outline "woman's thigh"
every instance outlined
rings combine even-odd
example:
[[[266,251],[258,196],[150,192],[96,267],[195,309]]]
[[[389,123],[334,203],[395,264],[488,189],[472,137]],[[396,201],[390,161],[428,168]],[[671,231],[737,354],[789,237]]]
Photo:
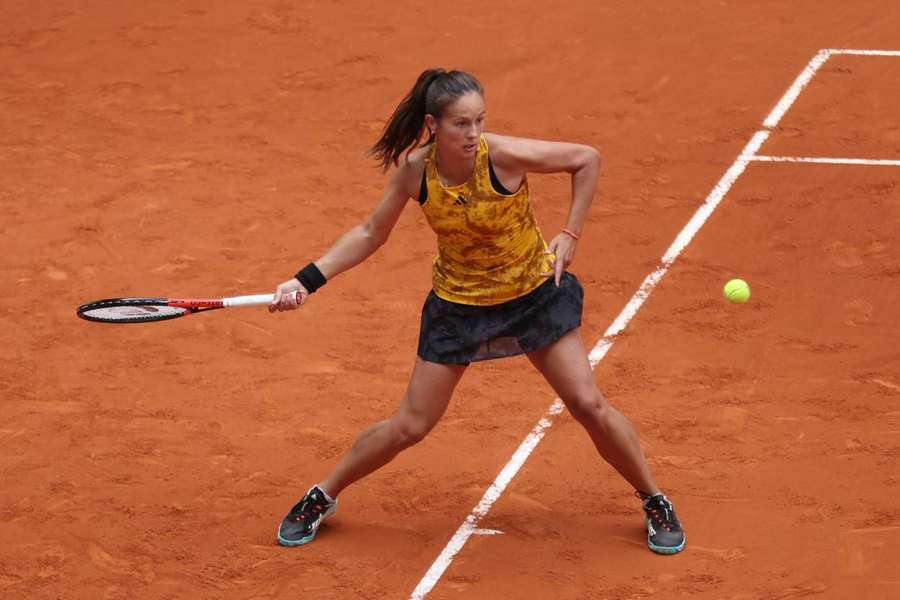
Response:
[[[568,405],[572,402],[602,402],[602,398],[594,382],[587,352],[580,335],[580,328],[575,328],[550,345],[528,354],[528,358],[541,373],[563,401]]]
[[[426,425],[429,429],[439,420],[446,410],[455,388],[467,367],[463,365],[442,364],[425,361],[418,356],[404,397],[396,412],[395,417],[413,421],[420,425]]]

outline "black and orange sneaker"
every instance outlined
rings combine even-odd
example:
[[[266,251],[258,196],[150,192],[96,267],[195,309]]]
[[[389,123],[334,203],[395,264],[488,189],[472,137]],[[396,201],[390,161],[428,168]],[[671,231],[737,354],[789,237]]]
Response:
[[[648,547],[654,552],[661,554],[675,554],[683,550],[685,546],[685,536],[683,528],[674,510],[672,503],[661,493],[652,496],[636,491],[637,496],[643,500],[643,507],[646,517],[646,525],[648,533]]]
[[[277,534],[277,540],[280,545],[287,546],[298,546],[311,542],[315,537],[318,529],[327,517],[334,513],[338,504],[337,500],[329,501],[324,491],[317,486],[313,486],[285,517],[279,527]]]

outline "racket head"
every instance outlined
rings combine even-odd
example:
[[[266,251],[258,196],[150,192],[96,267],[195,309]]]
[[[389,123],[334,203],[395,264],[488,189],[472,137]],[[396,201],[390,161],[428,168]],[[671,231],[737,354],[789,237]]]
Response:
[[[132,323],[143,323],[173,319],[192,313],[194,309],[183,307],[169,306],[169,301],[164,298],[115,298],[95,301],[80,305],[77,310],[77,316],[88,321],[119,324]]]

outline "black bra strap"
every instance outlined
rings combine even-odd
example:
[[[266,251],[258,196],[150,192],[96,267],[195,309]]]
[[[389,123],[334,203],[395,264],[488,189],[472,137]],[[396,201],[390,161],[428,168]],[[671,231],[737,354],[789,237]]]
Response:
[[[423,171],[418,200],[419,205],[423,205],[427,200],[427,191],[428,193],[426,177],[427,167]]]
[[[503,185],[499,180],[496,175],[490,157],[488,157],[489,174],[492,186],[497,193],[505,195],[512,195],[513,192],[509,192]]]

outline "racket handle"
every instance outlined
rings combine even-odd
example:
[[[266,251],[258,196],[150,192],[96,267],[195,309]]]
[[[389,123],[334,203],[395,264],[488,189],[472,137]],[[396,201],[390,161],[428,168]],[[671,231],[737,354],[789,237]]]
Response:
[[[262,294],[258,295],[250,295],[225,298],[222,299],[224,308],[232,307],[255,306],[271,304],[274,298],[274,294]]]
[[[258,295],[251,295],[223,298],[223,303],[224,307],[232,307],[253,306],[270,304],[274,298],[274,294],[262,294]]]

